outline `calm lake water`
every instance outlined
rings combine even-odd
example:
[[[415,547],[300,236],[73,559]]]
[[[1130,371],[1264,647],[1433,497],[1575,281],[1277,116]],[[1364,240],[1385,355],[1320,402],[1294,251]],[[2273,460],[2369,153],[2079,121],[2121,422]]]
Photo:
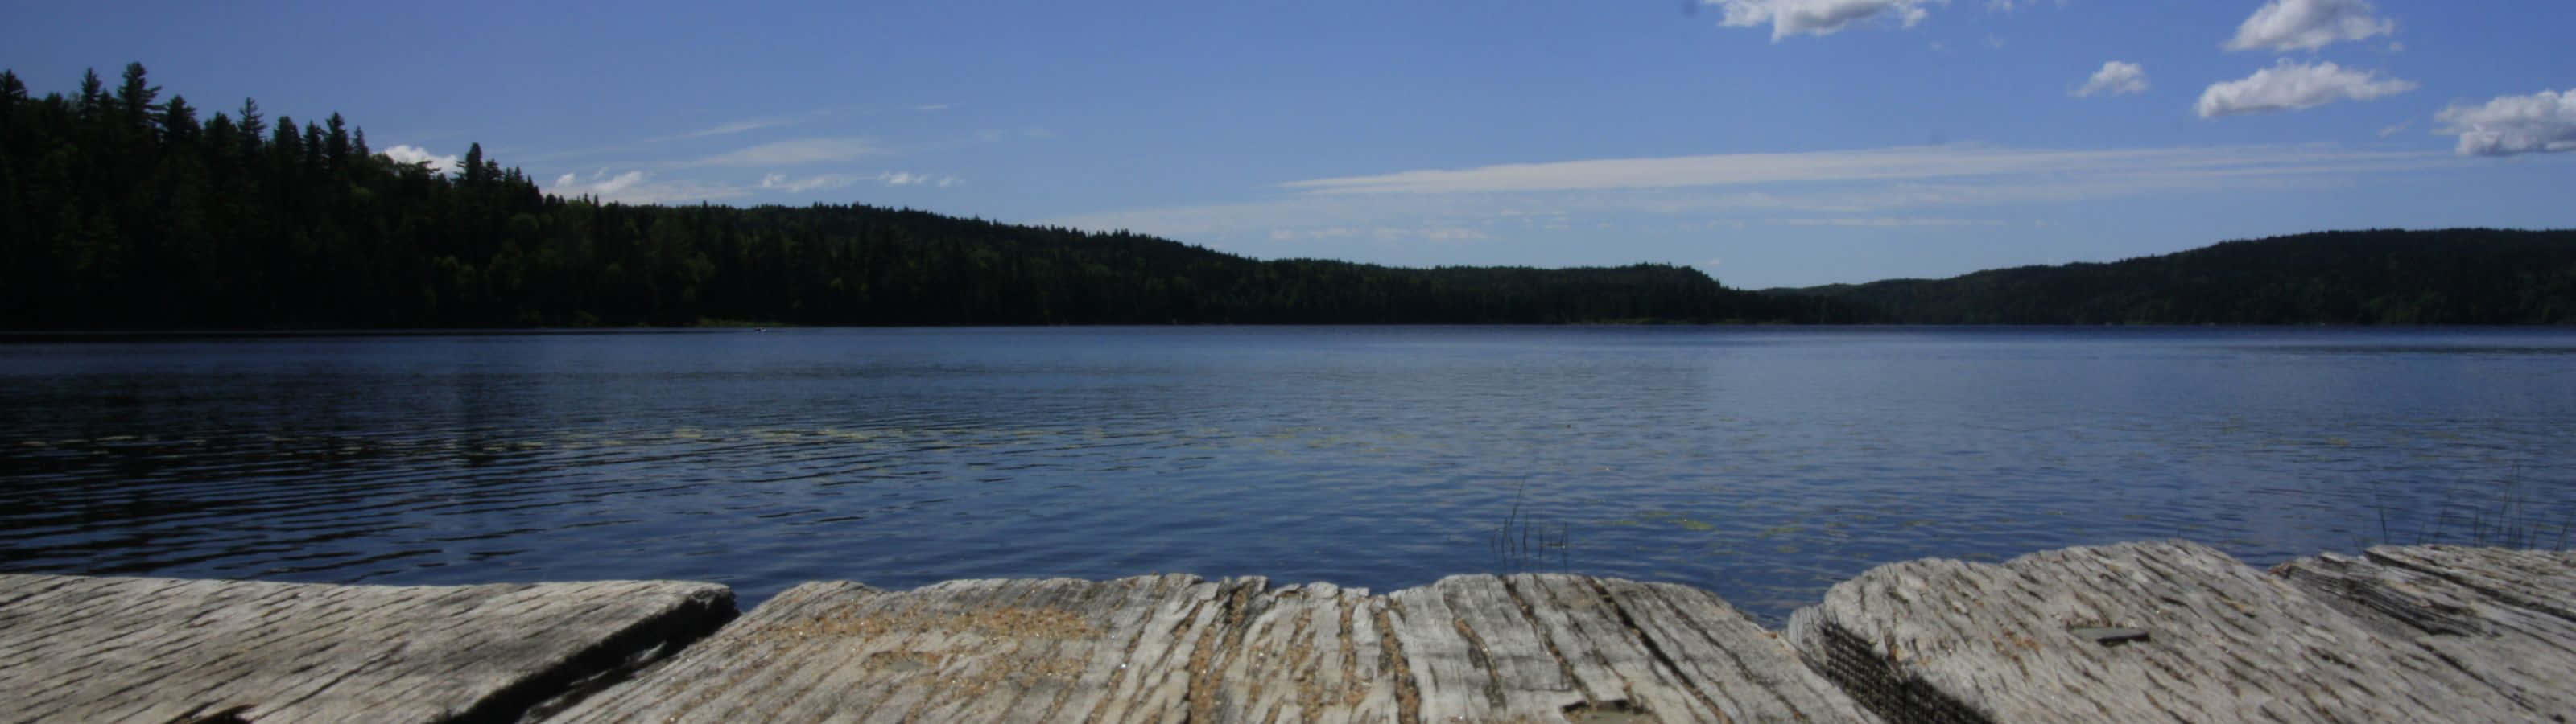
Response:
[[[1772,621],[1871,565],[1926,556],[1992,560],[2067,545],[2186,535],[2260,564],[2366,542],[2533,532],[2555,548],[2576,504],[2576,330],[1516,328],[1316,328],[853,329],[47,341],[0,344],[0,570],[389,584],[668,577],[730,583],[751,604],[805,579],[850,579],[898,589],[961,576],[1118,576],[1173,571],[1400,589],[1461,572],[1564,570],[1701,585]]]

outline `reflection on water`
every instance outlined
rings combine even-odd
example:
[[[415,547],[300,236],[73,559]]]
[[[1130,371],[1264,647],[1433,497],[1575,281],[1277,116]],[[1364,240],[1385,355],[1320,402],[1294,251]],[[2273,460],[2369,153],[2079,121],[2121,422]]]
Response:
[[[2576,422],[2576,333],[2545,330],[1881,330],[1636,328],[906,329],[901,330],[107,340],[0,344],[0,570],[415,583],[641,577],[720,580],[754,602],[800,580],[848,578],[893,588],[974,576],[1258,575],[1392,589],[1459,572],[1561,569],[1701,585],[1759,615],[1776,617],[1873,564],[1931,555],[1990,560],[2054,546],[2183,535],[2260,562],[2382,539],[2566,529]]]

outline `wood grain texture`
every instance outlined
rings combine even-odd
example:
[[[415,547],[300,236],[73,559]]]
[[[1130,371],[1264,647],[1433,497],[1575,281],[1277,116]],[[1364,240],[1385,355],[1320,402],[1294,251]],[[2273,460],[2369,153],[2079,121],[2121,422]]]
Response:
[[[436,587],[351,586],[0,574],[0,721],[505,721],[523,716],[574,722],[866,721],[1083,722],[1419,722],[2562,721],[2576,709],[2576,554],[2439,546],[2373,548],[2363,556],[2319,555],[2258,572],[2205,545],[2168,541],[2048,551],[1993,565],[1934,559],[1882,566],[1831,589],[1820,604],[1796,612],[1785,635],[1764,630],[1713,594],[1685,586],[1563,574],[1465,575],[1383,595],[1321,583],[1273,586],[1265,579],[1156,575],[1097,582],[1071,579],[959,580],[898,592],[843,581],[798,585],[729,625],[731,593],[710,583],[614,582]]]
[[[622,581],[437,587],[355,586],[236,581],[0,574],[0,719],[34,721],[179,721],[220,715],[265,722],[416,722],[504,720],[593,676],[609,673],[711,631],[734,614],[731,590],[714,584]]]
[[[2572,592],[2562,574],[2576,566],[2568,554],[2443,546],[2375,547],[2361,557],[2328,554],[2295,560],[2272,568],[2273,573],[2388,636],[2416,643],[2534,712],[2576,715],[2576,621],[2565,612]],[[2555,585],[2557,593],[2533,600],[2523,597],[2541,594]]]
[[[1874,721],[1874,717],[1801,665],[1790,648],[1712,595],[1684,587],[1565,575],[1473,575],[1380,596],[1323,583],[1272,587],[1260,577],[1211,582],[1180,575],[1093,582],[1058,580],[956,581],[901,593],[846,583],[801,585],[651,672],[562,714],[565,721],[1061,721],[1336,722],[1545,721]]]
[[[1787,635],[1808,660],[1889,720],[1939,722],[2032,721],[2527,721],[2565,712],[2537,710],[2413,642],[2388,636],[2276,577],[2264,575],[2205,545],[2172,541],[2069,549],[2026,555],[1998,566],[1934,559],[1882,566],[1829,590],[1823,603],[1794,613]],[[2075,628],[2132,628],[2147,631],[2147,638],[2109,645],[2071,632]]]

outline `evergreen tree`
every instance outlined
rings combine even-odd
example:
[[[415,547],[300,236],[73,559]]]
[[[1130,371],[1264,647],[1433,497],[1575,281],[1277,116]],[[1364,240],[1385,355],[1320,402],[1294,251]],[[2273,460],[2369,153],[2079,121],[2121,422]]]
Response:
[[[129,63],[125,68],[122,83],[116,94],[116,101],[121,114],[121,124],[131,131],[141,132],[147,129],[154,108],[152,104],[160,90],[157,86],[150,86],[145,83],[146,69],[139,63]]]

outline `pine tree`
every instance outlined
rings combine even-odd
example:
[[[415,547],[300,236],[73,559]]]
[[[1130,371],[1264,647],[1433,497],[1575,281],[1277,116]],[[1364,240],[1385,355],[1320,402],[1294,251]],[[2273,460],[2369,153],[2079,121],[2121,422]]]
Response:
[[[121,113],[121,122],[129,132],[147,132],[155,98],[161,88],[145,84],[146,70],[140,63],[129,63],[125,69],[122,83],[116,94],[117,107]]]
[[[268,127],[254,98],[245,97],[237,113],[238,117],[237,121],[242,145],[242,153],[246,161],[256,157]]]
[[[103,84],[93,69],[86,71],[79,88],[78,102],[76,109],[81,121],[94,121],[102,111],[105,99]]]
[[[166,142],[175,147],[193,147],[201,130],[195,117],[195,109],[187,104],[183,95],[175,95],[164,106],[159,119],[159,132]]]
[[[485,179],[481,176],[484,163],[483,153],[478,142],[470,144],[469,150],[462,163],[462,167],[459,178],[462,185],[469,187],[480,186]]]
[[[334,112],[328,119],[324,145],[326,158],[331,169],[335,172],[344,171],[348,165],[352,152],[351,143],[345,122],[341,114]]]

